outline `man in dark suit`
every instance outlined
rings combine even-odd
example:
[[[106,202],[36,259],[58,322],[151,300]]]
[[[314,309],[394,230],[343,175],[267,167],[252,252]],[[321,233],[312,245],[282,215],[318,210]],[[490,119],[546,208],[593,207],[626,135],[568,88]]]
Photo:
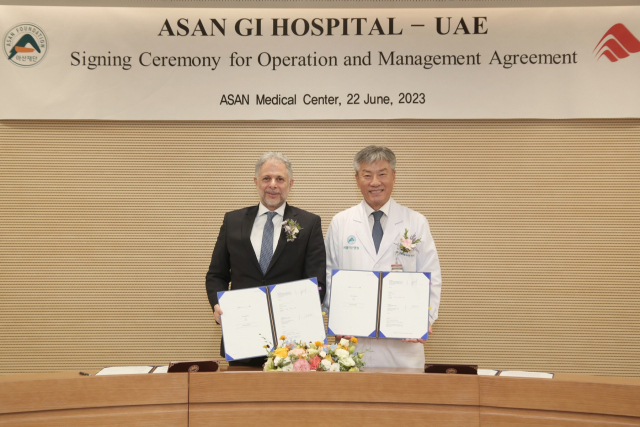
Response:
[[[261,201],[259,205],[249,207],[226,213],[215,245],[206,279],[207,294],[217,323],[221,323],[222,310],[218,304],[217,292],[229,290],[229,282],[234,290],[283,283],[308,278],[317,277],[320,293],[319,305],[324,298],[326,257],[320,217],[287,204],[286,199],[293,184],[291,164],[288,158],[280,153],[268,152],[261,156],[256,164],[254,181]],[[287,234],[283,227],[289,218],[299,224],[300,230],[292,241],[288,241]],[[233,366],[261,366],[266,361],[266,357],[229,362]],[[224,356],[224,343],[221,347],[221,356]]]

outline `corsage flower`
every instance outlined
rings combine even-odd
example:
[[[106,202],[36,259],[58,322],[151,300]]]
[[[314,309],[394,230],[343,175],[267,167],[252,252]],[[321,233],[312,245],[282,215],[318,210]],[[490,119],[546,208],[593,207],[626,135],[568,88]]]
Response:
[[[405,254],[411,254],[414,250],[417,251],[417,244],[421,242],[421,239],[417,237],[416,233],[413,233],[409,238],[407,229],[405,229],[404,235],[400,238],[400,242],[398,245],[398,251]]]
[[[286,219],[282,224],[284,231],[286,235],[287,242],[292,242],[296,239],[298,234],[302,228],[296,220],[290,219]]]

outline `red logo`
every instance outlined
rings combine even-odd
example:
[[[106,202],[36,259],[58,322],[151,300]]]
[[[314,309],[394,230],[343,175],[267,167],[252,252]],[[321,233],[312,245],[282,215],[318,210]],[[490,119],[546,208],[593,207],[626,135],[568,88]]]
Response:
[[[621,22],[612,26],[605,34],[593,50],[599,49],[596,55],[599,60],[602,56],[606,56],[611,62],[616,62],[620,59],[626,58],[632,53],[640,52],[640,42]],[[607,42],[602,43],[606,38]],[[612,36],[611,37],[607,39],[608,36]]]

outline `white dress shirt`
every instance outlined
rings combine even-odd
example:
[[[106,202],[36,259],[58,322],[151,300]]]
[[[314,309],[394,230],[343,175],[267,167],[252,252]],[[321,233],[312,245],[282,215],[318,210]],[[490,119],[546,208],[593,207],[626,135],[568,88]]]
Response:
[[[260,203],[258,213],[255,219],[250,236],[250,240],[256,254],[257,259],[260,259],[262,241],[264,228],[267,220],[267,214],[270,210]],[[282,230],[283,217],[286,204],[286,202],[274,211],[277,213],[272,220],[274,226],[273,249],[274,253]]]

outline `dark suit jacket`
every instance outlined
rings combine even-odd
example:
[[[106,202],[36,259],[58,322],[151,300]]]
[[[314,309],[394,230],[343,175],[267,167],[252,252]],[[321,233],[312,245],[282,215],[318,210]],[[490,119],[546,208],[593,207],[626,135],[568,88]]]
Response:
[[[272,259],[265,275],[261,271],[258,260],[250,240],[251,231],[258,211],[258,205],[230,212],[225,215],[212,256],[206,279],[207,294],[212,308],[218,303],[217,292],[227,291],[230,281],[234,290],[282,283],[309,278],[316,277],[320,288],[319,304],[323,301],[325,293],[326,271],[326,257],[320,217],[287,204],[284,213],[284,220],[293,219],[300,224],[301,229],[294,242],[287,242],[286,233],[282,230]],[[224,351],[221,346],[221,355],[224,356]]]

